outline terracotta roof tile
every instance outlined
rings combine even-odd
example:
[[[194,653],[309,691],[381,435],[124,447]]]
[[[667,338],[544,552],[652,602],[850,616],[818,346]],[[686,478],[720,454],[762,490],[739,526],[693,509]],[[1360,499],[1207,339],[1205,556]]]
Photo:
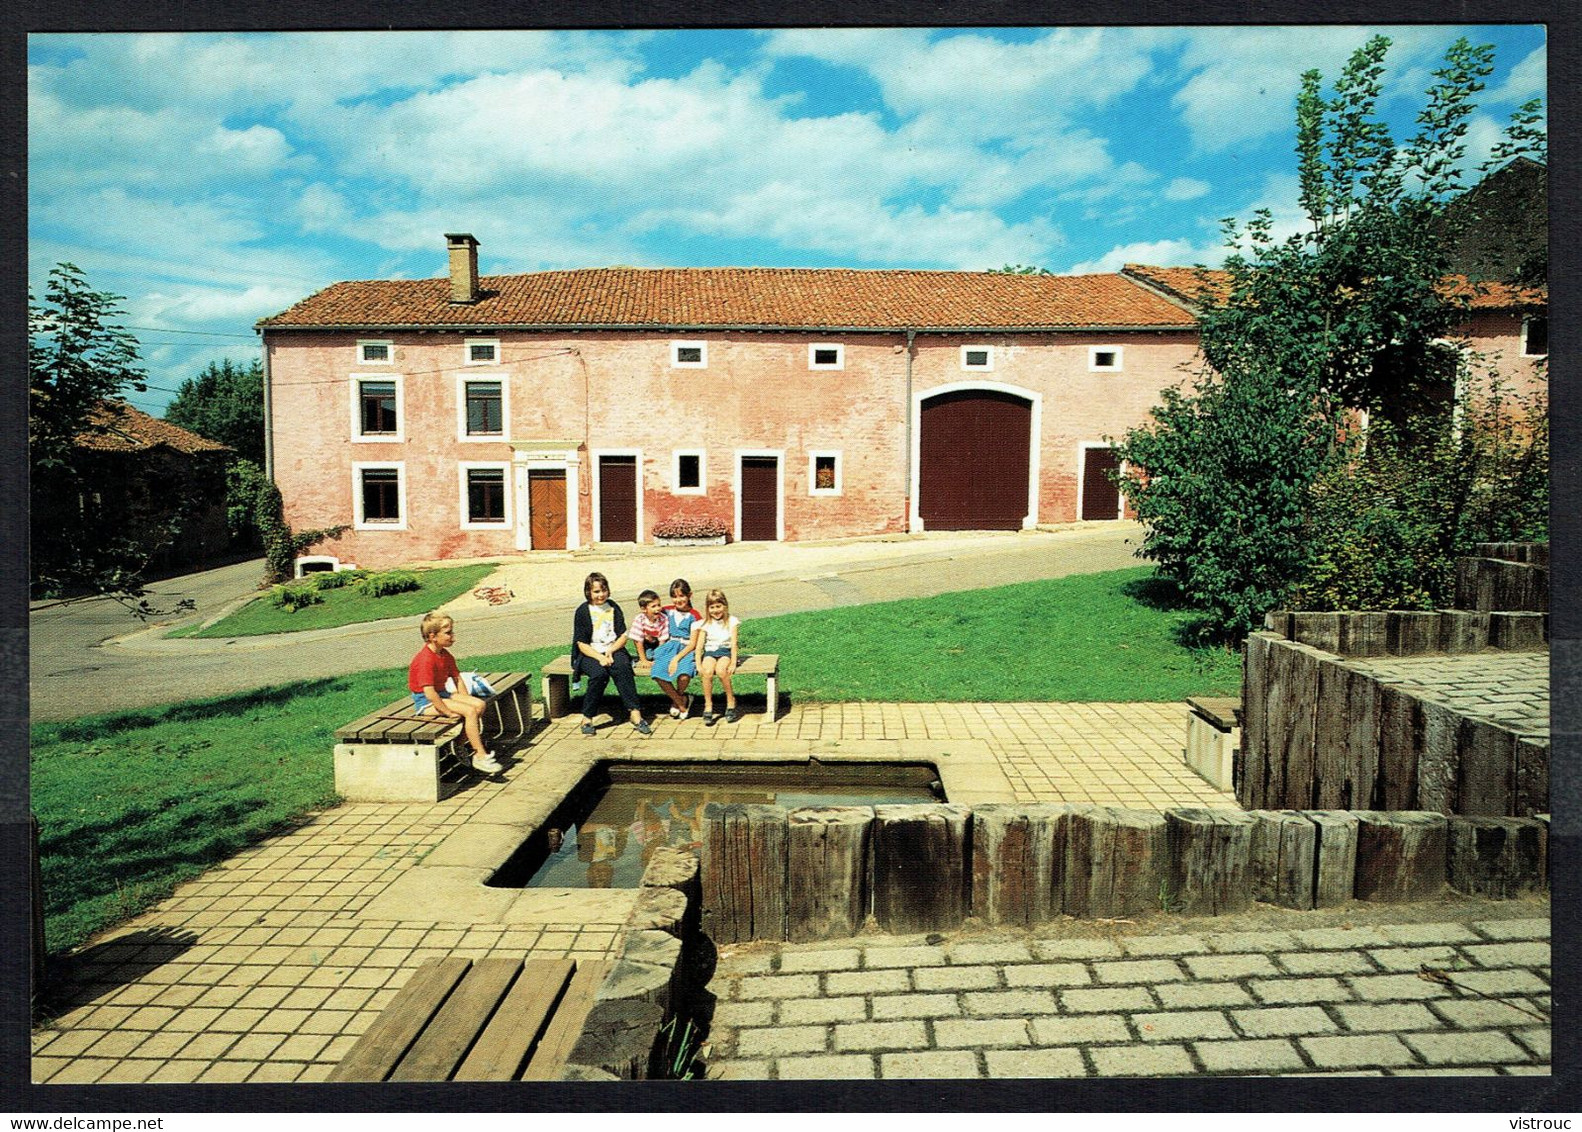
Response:
[[[448,279],[345,282],[335,284],[257,325],[262,329],[433,326],[479,327],[830,328],[872,330],[926,329],[1007,329],[1087,327],[1191,327],[1192,315],[1120,275],[1040,276],[936,271],[728,268],[635,268],[618,267],[482,277],[482,298],[474,304],[451,304]]]
[[[1211,301],[1223,298],[1229,291],[1229,276],[1227,272],[1186,267],[1168,267],[1134,264],[1125,264],[1122,273],[1186,303],[1195,305],[1206,299]],[[1455,275],[1444,278],[1447,293],[1469,298],[1471,309],[1510,309],[1547,306],[1546,289],[1521,288],[1498,282],[1471,283],[1464,275]]]
[[[105,401],[89,415],[91,427],[75,437],[76,446],[93,451],[112,452],[144,451],[163,446],[187,454],[230,451],[228,446],[212,441],[173,424],[150,416],[121,401]]]

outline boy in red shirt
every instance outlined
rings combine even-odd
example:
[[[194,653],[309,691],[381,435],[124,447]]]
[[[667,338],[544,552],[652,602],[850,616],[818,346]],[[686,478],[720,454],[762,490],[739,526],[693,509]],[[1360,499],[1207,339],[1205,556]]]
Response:
[[[421,620],[420,631],[425,642],[409,666],[409,688],[419,714],[462,719],[466,738],[473,752],[471,767],[481,774],[496,774],[504,768],[484,746],[481,734],[481,720],[486,701],[465,692],[455,659],[448,650],[455,640],[454,622],[450,616],[432,611]],[[453,682],[454,692],[446,693],[447,679]]]

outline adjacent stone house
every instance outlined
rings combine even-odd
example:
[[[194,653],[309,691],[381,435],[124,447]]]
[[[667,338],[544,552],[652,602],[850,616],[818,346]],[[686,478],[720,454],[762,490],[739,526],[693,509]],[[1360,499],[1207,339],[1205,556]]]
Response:
[[[1192,303],[1141,268],[1083,277],[908,270],[609,268],[479,277],[477,240],[448,235],[449,278],[338,283],[259,323],[265,346],[267,441],[271,467],[294,528],[351,524],[333,552],[362,566],[653,541],[655,528],[675,516],[714,518],[735,540],[793,540],[935,530],[1000,529],[1121,517],[1126,505],[1105,473],[1116,464],[1107,440],[1142,422],[1164,387],[1191,379],[1197,355]]]

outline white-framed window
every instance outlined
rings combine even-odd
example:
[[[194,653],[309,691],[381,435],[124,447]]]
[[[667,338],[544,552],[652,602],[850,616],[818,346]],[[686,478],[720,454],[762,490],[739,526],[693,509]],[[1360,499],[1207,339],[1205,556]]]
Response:
[[[1549,352],[1548,339],[1548,315],[1534,315],[1524,317],[1522,325],[1522,357],[1538,357],[1547,356]]]
[[[399,443],[404,441],[403,377],[399,374],[380,375],[353,375],[351,379],[351,435],[354,442],[378,442]]]
[[[670,344],[670,358],[672,368],[707,368],[707,343],[703,341],[687,340],[673,340]]]
[[[979,371],[992,371],[994,367],[994,347],[987,345],[962,345],[960,349],[960,366],[962,370]]]
[[[505,530],[511,528],[510,487],[512,472],[510,462],[469,462],[458,462],[461,528],[465,530]]]
[[[393,364],[393,343],[388,340],[359,340],[357,344],[357,359],[359,364]]]
[[[354,528],[358,530],[407,530],[404,462],[386,463],[354,462],[352,466],[354,517]]]
[[[490,338],[465,338],[464,343],[464,362],[469,365],[491,365],[498,364],[500,360],[500,344],[498,339]]]
[[[672,461],[672,493],[679,495],[706,495],[706,461],[704,449],[678,449],[673,452]]]
[[[1088,368],[1090,372],[1120,372],[1123,367],[1123,348],[1119,346],[1090,346],[1088,354]]]
[[[495,375],[469,374],[457,378],[457,437],[459,441],[500,441],[509,439],[509,384],[504,374]]]
[[[810,370],[842,370],[844,366],[844,349],[842,344],[828,343],[813,343],[808,346],[808,365]]]
[[[842,494],[842,466],[841,453],[836,450],[809,450],[808,487],[810,496],[832,496]]]

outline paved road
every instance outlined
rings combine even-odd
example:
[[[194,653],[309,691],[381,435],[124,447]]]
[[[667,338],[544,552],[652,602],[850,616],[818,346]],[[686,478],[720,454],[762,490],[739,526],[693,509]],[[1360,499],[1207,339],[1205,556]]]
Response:
[[[465,658],[557,643],[568,638],[569,616],[585,573],[596,568],[610,575],[619,594],[642,583],[660,587],[679,573],[697,579],[730,578],[731,607],[750,617],[923,596],[1134,566],[1138,526],[1122,523],[1004,534],[895,537],[813,544],[743,544],[722,548],[658,551],[651,547],[518,560],[502,568],[498,580],[509,584],[518,597],[509,606],[485,607],[469,596],[447,607],[458,615],[458,655]],[[46,721],[244,691],[262,686],[403,664],[418,644],[413,619],[265,637],[200,640],[166,640],[170,628],[211,619],[255,590],[262,563],[253,561],[155,584],[150,591],[161,597],[194,599],[196,610],[145,629],[123,607],[106,600],[34,609],[30,618],[30,681],[32,719]]]

